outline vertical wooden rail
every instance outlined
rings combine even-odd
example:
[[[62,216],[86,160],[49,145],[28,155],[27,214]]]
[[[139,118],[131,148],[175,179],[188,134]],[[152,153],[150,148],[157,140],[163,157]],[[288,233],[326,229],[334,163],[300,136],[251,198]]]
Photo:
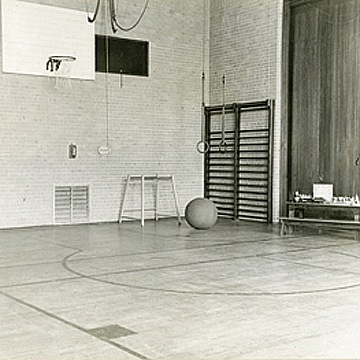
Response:
[[[204,158],[204,197],[207,198],[209,197],[209,165],[211,149],[210,138],[210,131],[211,121],[210,112],[209,110],[204,108],[205,114],[205,141],[209,144],[209,148],[207,152],[205,153]]]
[[[126,199],[130,182],[130,175],[128,175],[126,181],[125,190],[124,188],[123,200],[121,204],[119,218],[119,223],[122,223],[123,216],[125,207]]]
[[[181,218],[178,203],[178,201],[176,189],[174,177],[175,176],[171,175],[171,183],[173,195],[174,198],[175,208],[178,220],[178,224],[181,225]]]
[[[233,104],[233,109],[235,116],[234,139],[234,155],[233,153],[234,159],[234,196],[234,220],[238,220],[239,197],[239,154],[240,140],[239,133],[241,125],[241,105]]]
[[[268,166],[268,201],[267,222],[272,224],[272,211],[273,191],[273,141],[274,133],[273,129],[274,123],[274,108],[275,100],[268,100],[268,104],[269,108],[268,113]]]
[[[145,210],[145,177],[143,174],[141,177],[141,224],[142,228],[144,226]]]
[[[158,215],[159,195],[159,182],[158,175],[156,175],[155,188],[155,211],[154,218],[155,216],[155,221],[158,221],[159,217]]]

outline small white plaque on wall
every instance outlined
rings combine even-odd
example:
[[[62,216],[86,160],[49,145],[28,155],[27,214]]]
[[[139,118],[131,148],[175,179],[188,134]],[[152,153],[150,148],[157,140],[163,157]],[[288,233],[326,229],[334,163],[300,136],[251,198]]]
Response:
[[[327,201],[332,201],[333,197],[333,184],[313,184],[313,197],[316,198],[322,198],[326,200]]]

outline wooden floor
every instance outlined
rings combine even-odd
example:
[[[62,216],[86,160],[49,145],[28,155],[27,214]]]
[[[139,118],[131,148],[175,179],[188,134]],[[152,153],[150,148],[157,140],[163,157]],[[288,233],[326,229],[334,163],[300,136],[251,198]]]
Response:
[[[197,231],[184,224],[180,228],[174,218],[157,222],[147,221],[142,229],[137,221],[129,223],[0,230],[0,359],[73,359],[113,360],[120,359],[211,359],[360,358],[360,243],[355,241],[351,233],[318,234],[306,232],[299,232],[280,238],[278,226],[222,220],[209,231]]]

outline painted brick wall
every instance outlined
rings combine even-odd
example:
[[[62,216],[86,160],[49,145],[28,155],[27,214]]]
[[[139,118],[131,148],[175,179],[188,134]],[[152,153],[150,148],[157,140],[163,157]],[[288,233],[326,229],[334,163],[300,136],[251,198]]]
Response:
[[[279,188],[280,180],[279,175],[280,153],[280,117],[281,91],[280,87],[282,19],[283,0],[210,0],[210,105],[222,104],[222,75],[226,76],[225,97],[225,103],[262,100],[269,98],[275,99],[274,152],[273,197],[274,221],[277,221],[279,214]]]
[[[119,75],[96,73],[96,81],[71,80],[71,89],[61,90],[55,88],[53,79],[46,77],[0,73],[0,107],[1,151],[0,162],[2,174],[0,178],[0,228],[53,224],[53,184],[89,184],[91,193],[90,222],[117,221],[126,174],[174,174],[181,211],[191,198],[202,195],[203,181],[203,169],[202,156],[196,152],[196,144],[200,137],[201,83],[203,31],[203,1],[185,0],[152,0],[141,24],[131,33],[118,32],[118,36],[150,41],[150,76],[146,78],[123,76],[123,87],[119,88]],[[98,156],[97,148],[106,143],[106,115],[105,84],[107,78],[109,93],[109,142],[112,149],[111,156]],[[84,0],[44,0],[32,2],[85,10]],[[103,8],[96,23],[96,33],[112,35],[110,28],[104,20]],[[124,13],[124,20],[130,23],[137,15],[137,9],[129,5]],[[78,144],[78,158],[73,160],[67,159],[69,143]],[[164,195],[164,204],[172,210],[173,203]],[[130,198],[139,207],[141,199],[133,194]],[[148,201],[153,201],[149,194]]]

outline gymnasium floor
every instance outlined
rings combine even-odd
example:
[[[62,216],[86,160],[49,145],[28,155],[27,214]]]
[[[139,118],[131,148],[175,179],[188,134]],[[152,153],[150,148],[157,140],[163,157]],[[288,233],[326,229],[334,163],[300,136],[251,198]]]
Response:
[[[142,229],[138,222],[127,223],[0,230],[0,359],[95,359],[180,359],[235,359],[306,358],[360,358],[360,244],[348,233],[318,234],[302,231],[280,239],[278,226],[221,220],[209,231],[196,231],[184,224],[178,227],[175,219],[147,221]]]

